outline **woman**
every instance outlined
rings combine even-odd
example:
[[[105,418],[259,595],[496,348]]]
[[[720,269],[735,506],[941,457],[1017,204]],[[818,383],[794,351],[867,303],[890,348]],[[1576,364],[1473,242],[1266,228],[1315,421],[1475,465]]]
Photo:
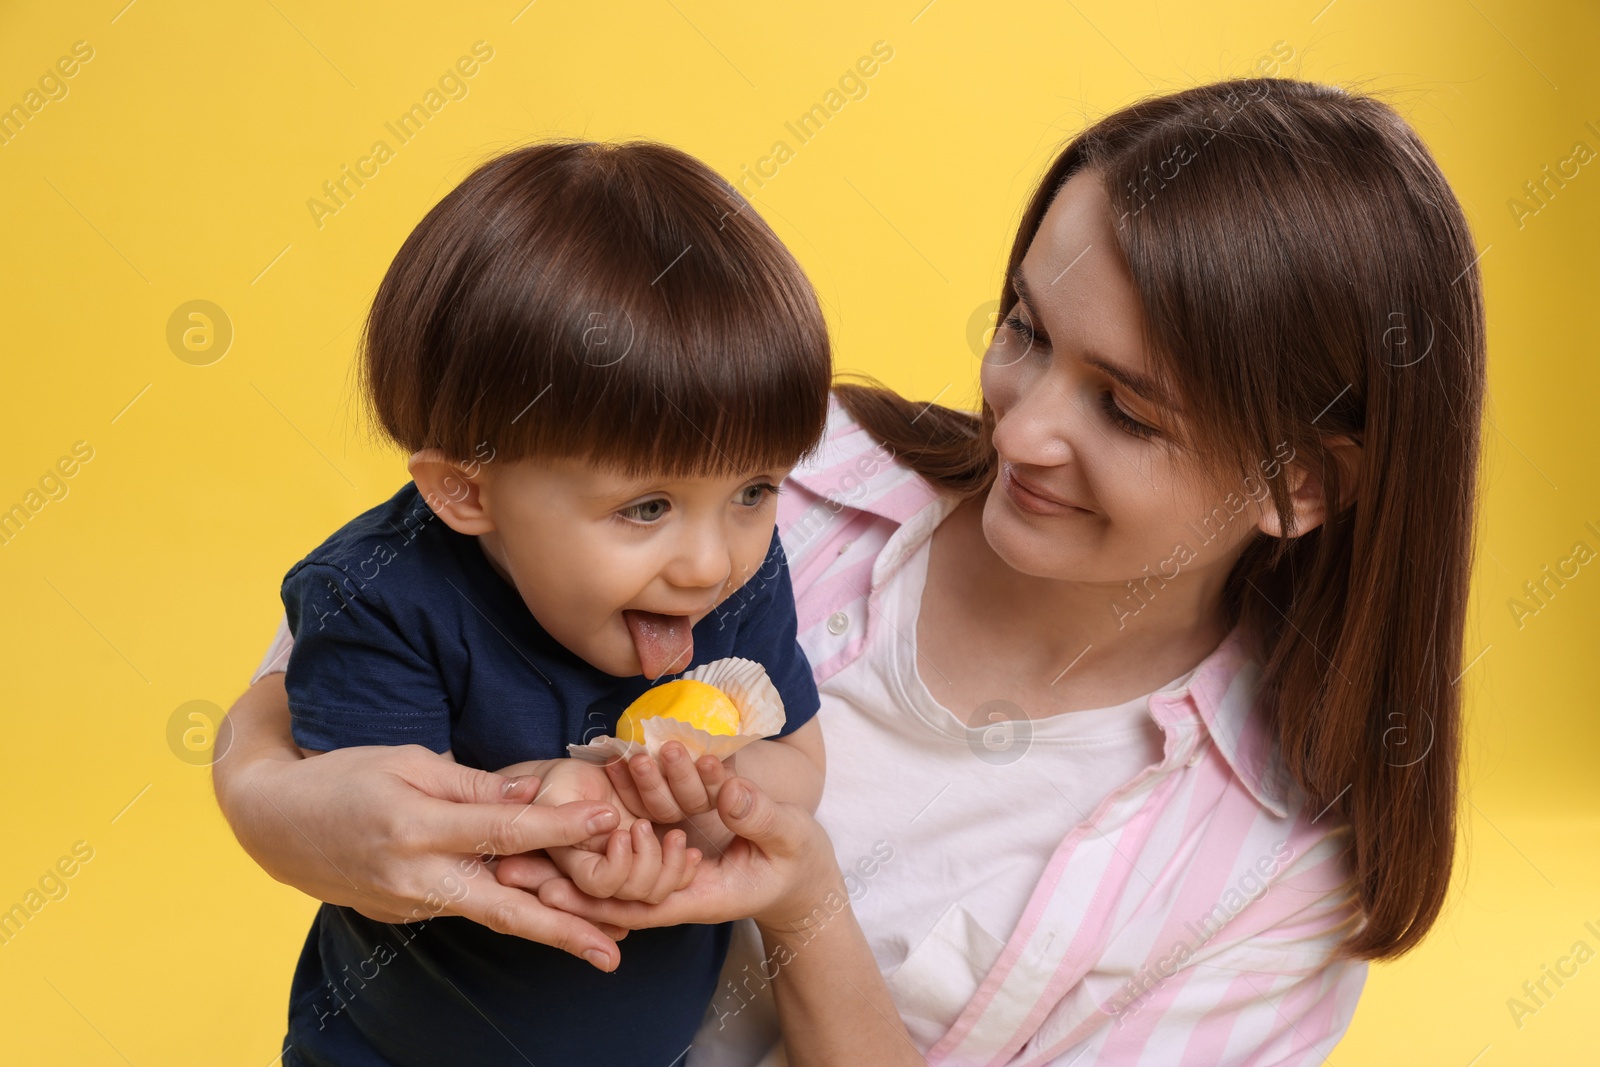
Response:
[[[576,826],[532,827],[505,817],[495,780],[413,750],[358,750],[296,763],[280,683],[264,675],[234,709],[235,747],[218,767],[218,795],[244,846],[274,875],[332,902],[403,916],[424,897],[429,875],[489,841],[500,882],[538,893],[513,900],[497,884],[452,906],[460,913],[575,951],[617,951],[604,934],[656,924],[753,916],[764,943],[751,971],[733,958],[699,1043],[709,1055],[772,994],[792,1063],[1320,1063],[1348,1025],[1368,961],[1413,948],[1439,914],[1452,864],[1459,722],[1458,692],[1485,362],[1480,284],[1461,207],[1417,136],[1384,104],[1304,82],[1247,79],[1142,101],[1076,137],[1044,176],[1021,222],[1002,291],[1004,321],[984,357],[982,416],[908,403],[880,390],[842,388],[820,455],[791,475],[779,517],[808,653],[821,688],[830,775],[816,821],[734,779],[717,800],[738,841],[681,892],[656,905],[585,899],[531,850],[582,836]],[[359,871],[327,871],[317,843],[363,841]]]

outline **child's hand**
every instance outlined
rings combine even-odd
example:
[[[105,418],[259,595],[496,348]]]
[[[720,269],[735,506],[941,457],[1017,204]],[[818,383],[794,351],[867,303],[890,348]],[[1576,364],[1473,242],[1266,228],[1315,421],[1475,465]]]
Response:
[[[684,830],[668,830],[659,841],[649,821],[631,816],[603,769],[576,759],[560,760],[547,770],[536,804],[556,806],[578,800],[606,802],[617,810],[621,820],[620,827],[609,835],[573,846],[547,849],[550,859],[573,883],[591,896],[657,902],[691,882],[702,853],[688,846]]]
[[[630,829],[613,831],[603,855],[575,847],[550,848],[546,851],[554,865],[577,886],[592,897],[658,903],[693,881],[702,855],[699,849],[687,847],[687,834],[681,829],[669,829],[659,841],[649,821],[641,819],[634,821]]]
[[[716,810],[716,798],[722,784],[733,776],[733,770],[723,761],[709,754],[692,763],[681,743],[673,741],[664,746],[659,761],[644,753],[637,754],[626,761],[619,760],[606,764],[609,780],[630,814],[664,823],[682,823],[696,846],[720,853],[736,836],[723,823]]]
[[[673,824],[704,813],[715,813],[717,792],[733,771],[714,756],[706,755],[693,762],[681,742],[671,741],[662,747],[660,761],[645,753],[638,753],[627,760],[614,760],[605,766],[611,784],[630,814],[665,824]]]

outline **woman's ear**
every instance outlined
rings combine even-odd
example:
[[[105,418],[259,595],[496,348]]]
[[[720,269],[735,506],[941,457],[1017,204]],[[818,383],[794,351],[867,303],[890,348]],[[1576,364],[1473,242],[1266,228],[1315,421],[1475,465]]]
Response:
[[[1320,473],[1300,463],[1291,463],[1284,467],[1285,476],[1289,479],[1291,505],[1294,521],[1294,536],[1303,535],[1323,523],[1328,515],[1327,495]],[[1360,469],[1361,447],[1350,437],[1342,435],[1323,439],[1323,447],[1338,468],[1341,493],[1338,509],[1348,506],[1356,497],[1359,488],[1357,477]],[[1285,537],[1282,519],[1276,508],[1272,507],[1270,498],[1262,510],[1258,525],[1263,532],[1275,537]]]
[[[430,448],[414,453],[408,461],[409,471],[421,494],[432,510],[452,529],[459,533],[476,536],[493,531],[495,525],[481,501],[480,483],[486,474],[482,464],[474,463],[475,472],[469,475],[461,463],[451,460],[442,450]]]

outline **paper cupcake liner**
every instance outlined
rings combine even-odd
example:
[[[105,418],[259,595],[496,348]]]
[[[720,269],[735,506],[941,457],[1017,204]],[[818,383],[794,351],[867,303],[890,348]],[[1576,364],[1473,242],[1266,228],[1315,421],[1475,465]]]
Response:
[[[774,735],[781,730],[786,720],[781,697],[761,664],[747,659],[733,657],[710,662],[685,673],[680,677],[709,684],[723,691],[740,711],[740,732],[734,735],[716,735],[671,717],[656,716],[642,720],[640,725],[645,737],[645,742],[624,741],[608,734],[581,745],[569,744],[569,756],[600,764],[627,758],[641,751],[657,757],[667,741],[676,740],[683,744],[693,760],[707,753],[724,760],[753,741]]]

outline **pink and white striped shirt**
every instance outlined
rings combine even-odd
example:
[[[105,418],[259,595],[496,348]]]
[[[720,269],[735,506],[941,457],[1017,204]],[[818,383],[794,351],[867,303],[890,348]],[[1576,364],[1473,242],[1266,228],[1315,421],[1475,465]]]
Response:
[[[1236,631],[1197,667],[1186,686],[1152,695],[1149,710],[1165,737],[1162,758],[1106,797],[1055,849],[1008,943],[949,1032],[927,1050],[929,1062],[953,1067],[1050,1064],[1295,1065],[1321,1063],[1349,1025],[1365,978],[1366,963],[1332,958],[1333,948],[1360,921],[1344,852],[1350,827],[1333,816],[1305,810],[1305,796],[1282,769],[1275,738],[1251,705],[1259,673]],[[940,503],[937,489],[899,463],[834,402],[823,447],[791,475],[780,498],[778,523],[797,601],[800,641],[821,684],[863,653],[877,617],[879,594],[921,541],[894,534]]]

